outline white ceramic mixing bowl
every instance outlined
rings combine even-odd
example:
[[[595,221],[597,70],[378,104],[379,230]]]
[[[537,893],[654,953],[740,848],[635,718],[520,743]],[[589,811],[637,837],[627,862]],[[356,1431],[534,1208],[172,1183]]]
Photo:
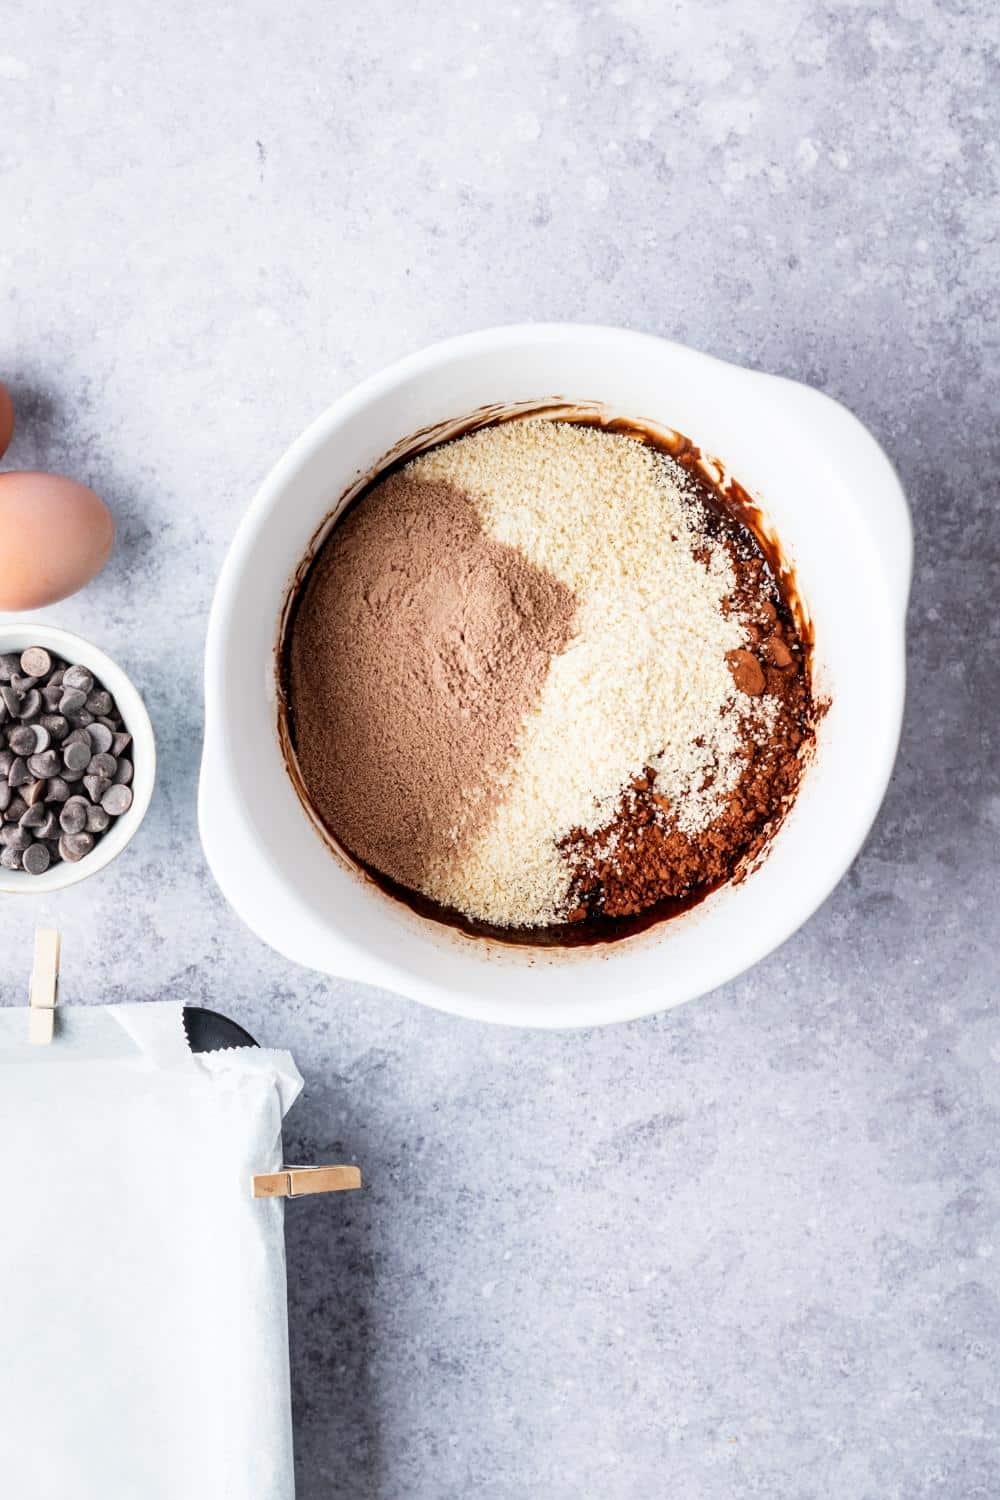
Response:
[[[238,529],[217,586],[206,648],[206,730],[199,799],[200,832],[210,865],[226,897],[253,930],[287,957],[324,972],[392,989],[438,1008],[489,1021],[547,1027],[601,1024],[651,1013],[706,992],[748,968],[792,934],[824,900],[857,853],[880,806],[895,758],[904,700],[904,625],[913,546],[906,503],[891,464],[865,428],[839,404],[805,386],[740,368],[648,335],[578,324],[498,328],[448,341],[398,363],[341,398],[300,437],[265,480]],[[567,952],[507,947],[469,938],[416,916],[333,858],[310,822],[285,771],[276,731],[275,653],[280,617],[292,577],[330,509],[407,438],[491,406],[552,400],[601,403],[614,414],[679,430],[755,495],[790,560],[815,627],[814,685],[833,700],[798,797],[763,863],[741,884],[723,888],[688,913],[630,940]]]

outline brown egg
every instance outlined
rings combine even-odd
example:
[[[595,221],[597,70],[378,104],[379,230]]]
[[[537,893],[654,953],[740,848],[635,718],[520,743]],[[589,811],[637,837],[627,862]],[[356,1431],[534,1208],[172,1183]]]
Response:
[[[40,472],[0,472],[0,610],[27,610],[50,604],[77,591],[101,570],[108,558],[114,541],[114,522],[106,505],[88,488],[67,478]]]
[[[15,421],[13,405],[8,391],[5,385],[0,381],[0,457],[2,457],[10,443],[14,428]]]

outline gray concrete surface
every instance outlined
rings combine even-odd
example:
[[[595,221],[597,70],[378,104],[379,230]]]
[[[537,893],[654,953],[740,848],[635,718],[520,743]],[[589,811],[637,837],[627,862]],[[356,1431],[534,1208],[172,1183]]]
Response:
[[[65,930],[64,998],[84,1001],[176,997],[213,1004],[298,1056],[309,1091],[289,1121],[292,1157],[356,1157],[370,1184],[363,1195],[296,1205],[287,1222],[300,1500],[717,1497],[988,1500],[1000,1493],[998,1186],[997,840],[1000,833],[996,286],[999,13],[987,0],[670,4],[289,4],[14,3],[0,29],[0,365],[21,417],[9,464],[50,466],[89,481],[116,508],[121,543],[97,583],[46,615],[95,639],[121,659],[147,693],[163,753],[158,793],[142,837],[109,873],[51,901],[3,899],[0,999],[21,1002],[33,923],[53,919]],[[785,949],[723,991],[662,1018],[590,1034],[540,1035],[481,1028],[292,968],[240,928],[205,871],[195,828],[202,639],[214,580],[233,529],[260,476],[313,415],[358,378],[434,338],[502,320],[596,319],[660,332],[736,360],[813,382],[853,407],[895,457],[914,505],[918,551],[911,619],[911,696],[898,772],[872,839],[835,895]]]

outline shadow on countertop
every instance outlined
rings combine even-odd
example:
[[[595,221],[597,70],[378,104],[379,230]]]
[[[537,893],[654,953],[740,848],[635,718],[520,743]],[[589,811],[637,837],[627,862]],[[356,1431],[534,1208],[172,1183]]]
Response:
[[[915,551],[907,637],[907,701],[899,754],[892,782],[871,838],[857,861],[852,876],[876,861],[929,875],[935,909],[952,897],[957,873],[972,877],[992,860],[1000,821],[1000,636],[993,627],[992,602],[1000,593],[1000,448],[996,432],[972,425],[959,434],[942,431],[942,413],[936,405],[913,412],[909,432],[921,434],[921,443],[895,448],[889,434],[882,437],[900,472],[913,515]]]
[[[380,1448],[371,1372],[374,1355],[373,1300],[372,1201],[364,1187],[360,1191],[325,1195],[286,1205],[285,1228],[288,1287],[288,1305],[297,1500],[328,1500],[333,1494],[346,1500],[369,1500],[378,1490]],[[349,1147],[339,1142],[318,1142],[286,1134],[285,1158],[289,1161],[349,1160]]]

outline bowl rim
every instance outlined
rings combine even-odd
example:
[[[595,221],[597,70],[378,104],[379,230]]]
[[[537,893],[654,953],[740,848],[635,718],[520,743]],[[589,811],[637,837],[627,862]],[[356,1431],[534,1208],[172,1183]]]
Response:
[[[218,581],[209,619],[205,656],[205,738],[199,792],[199,827],[208,864],[228,901],[255,933],[289,958],[331,974],[389,988],[445,1012],[493,1022],[547,1028],[608,1024],[657,1012],[725,984],[777,948],[807,921],[840,881],[866,839],[883,800],[898,749],[905,693],[905,616],[912,564],[912,528],[903,490],[887,456],[862,423],[834,399],[800,383],[730,363],[648,333],[589,323],[509,324],[447,339],[399,359],[341,395],[302,432],[267,474],[238,525]],[[344,927],[328,929],[325,957],[303,957],[294,929],[296,921],[309,927],[314,920],[293,891],[284,890],[282,917],[262,922],[258,896],[251,900],[220,835],[224,825],[228,834],[246,818],[239,789],[227,784],[228,730],[221,714],[226,632],[244,567],[253,550],[261,524],[277,505],[304,463],[357,413],[426,373],[467,356],[490,355],[517,348],[596,341],[622,352],[649,346],[718,373],[720,379],[765,382],[781,401],[797,401],[816,424],[836,425],[839,437],[854,444],[861,459],[879,466],[885,515],[874,518],[870,540],[882,567],[888,618],[896,621],[895,633],[886,637],[888,669],[881,749],[873,758],[866,796],[854,811],[850,850],[823,867],[822,877],[806,883],[765,935],[733,957],[721,951],[706,956],[703,977],[683,994],[666,997],[646,986],[617,987],[610,972],[605,1001],[577,1008],[571,1000],[526,1001],[517,995],[517,965],[510,964],[511,996],[503,1005],[495,998],[436,984],[408,968],[388,946],[376,956]],[[603,955],[600,948],[585,951],[591,962]]]
[[[154,731],[144,700],[127,673],[106,652],[84,637],[63,628],[26,619],[22,621],[8,619],[0,622],[0,654],[24,649],[28,644],[38,644],[70,660],[77,660],[91,668],[114,697],[138,752],[134,757],[133,804],[85,857],[74,864],[63,860],[38,876],[0,869],[0,895],[42,896],[77,885],[107,867],[130,843],[144,819],[152,797],[156,776],[156,748]],[[127,714],[121,704],[123,693],[130,705]]]

